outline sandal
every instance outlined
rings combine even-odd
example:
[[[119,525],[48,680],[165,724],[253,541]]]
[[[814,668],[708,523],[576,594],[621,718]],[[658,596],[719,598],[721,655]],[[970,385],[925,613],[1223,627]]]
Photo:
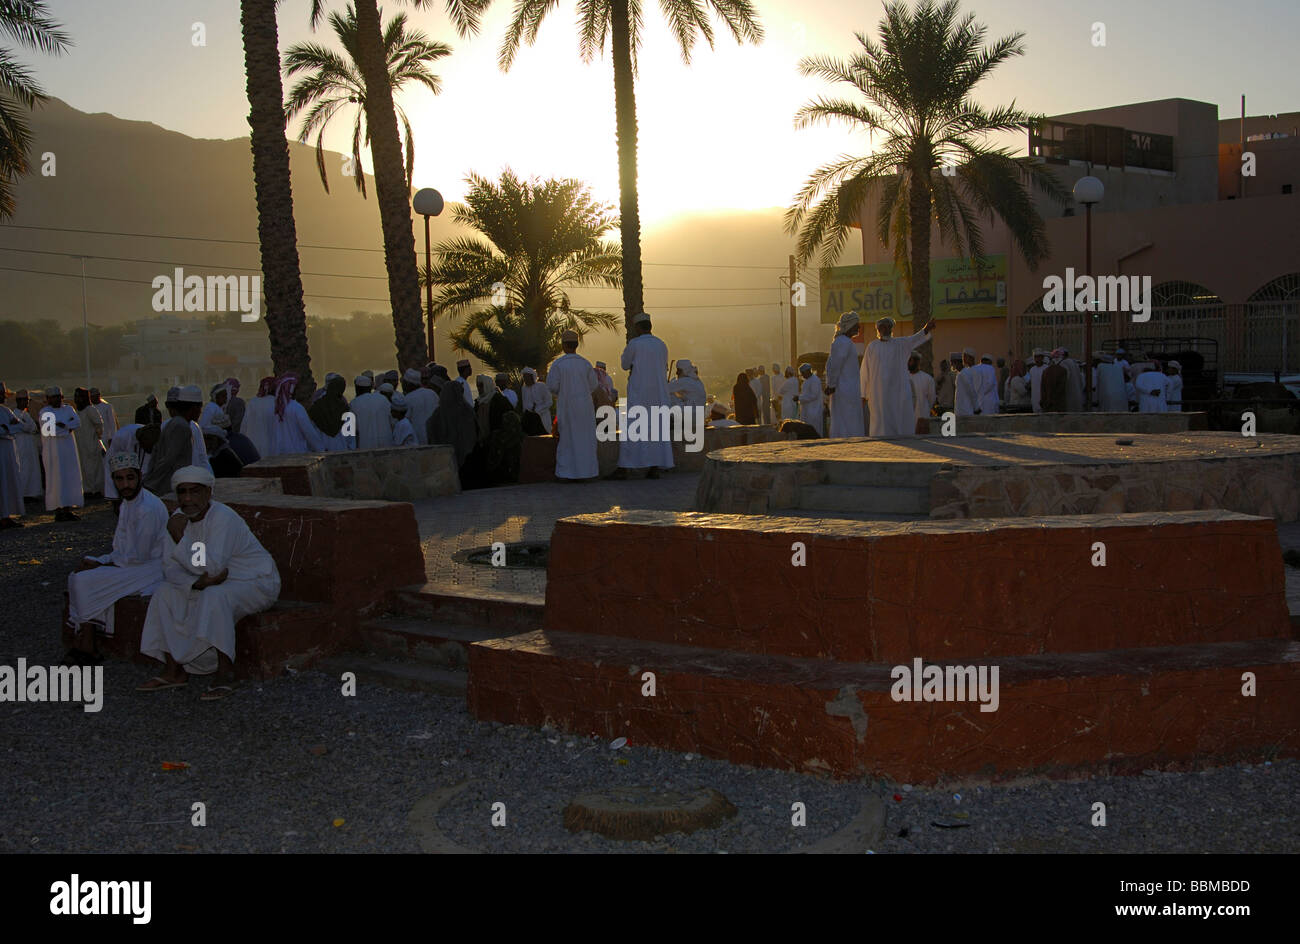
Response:
[[[136,692],[155,692],[177,687],[184,687],[187,683],[184,681],[172,681],[160,676],[156,676],[136,688]]]
[[[228,697],[233,694],[235,689],[233,684],[220,684],[211,686],[200,696],[200,700],[207,701],[212,701],[222,699]]]

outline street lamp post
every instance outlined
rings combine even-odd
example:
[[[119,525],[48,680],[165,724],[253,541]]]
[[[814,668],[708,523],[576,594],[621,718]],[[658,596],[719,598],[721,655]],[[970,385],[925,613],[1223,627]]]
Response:
[[[87,256],[77,256],[81,266],[81,280],[83,292],[83,326],[86,382],[87,390],[91,385],[91,375],[89,343],[88,317],[85,263]]]
[[[430,241],[430,216],[439,216],[444,207],[444,199],[437,190],[430,188],[423,188],[414,195],[412,202],[413,209],[424,217],[424,229],[426,257],[426,289],[428,354],[430,361],[434,360],[435,353],[434,342],[434,320],[432,308],[431,254]]]
[[[1101,180],[1092,176],[1086,176],[1079,179],[1073,187],[1074,200],[1085,207],[1085,273],[1091,280],[1092,272],[1091,212],[1093,205],[1100,202],[1104,195],[1104,186]],[[1085,314],[1084,366],[1085,386],[1085,411],[1092,410],[1092,370],[1091,363],[1093,310],[1089,309]]]

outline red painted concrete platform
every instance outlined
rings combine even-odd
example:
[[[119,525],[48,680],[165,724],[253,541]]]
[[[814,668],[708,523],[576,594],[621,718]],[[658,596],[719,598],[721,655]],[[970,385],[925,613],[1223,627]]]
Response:
[[[1300,644],[1292,639],[1273,522],[1222,512],[890,524],[643,512],[584,516],[559,522],[553,539],[544,631],[470,645],[468,705],[478,719],[556,727],[757,765],[822,773],[841,778],[883,776],[914,783],[1186,768],[1300,753]],[[890,670],[918,658],[928,664],[998,667],[998,710],[981,712],[978,701],[894,701]],[[805,541],[808,567],[792,567],[790,544]],[[1091,567],[1092,543],[1107,543],[1107,567]],[[656,695],[642,695],[644,672],[655,672]],[[1254,672],[1257,695],[1242,695],[1244,672]]]

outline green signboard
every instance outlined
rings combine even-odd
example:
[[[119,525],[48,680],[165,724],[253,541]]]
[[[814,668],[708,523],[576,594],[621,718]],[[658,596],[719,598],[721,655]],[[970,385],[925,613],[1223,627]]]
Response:
[[[856,310],[866,323],[886,315],[897,318],[910,318],[912,310],[911,301],[895,266],[889,263],[825,268],[820,271],[820,323],[833,325],[843,311]],[[936,259],[931,262],[931,308],[934,319],[1006,317],[1006,255],[985,256],[979,268],[967,259]]]

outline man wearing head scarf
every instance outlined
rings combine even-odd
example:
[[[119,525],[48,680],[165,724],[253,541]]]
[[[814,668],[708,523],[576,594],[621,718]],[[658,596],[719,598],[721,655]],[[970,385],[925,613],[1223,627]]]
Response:
[[[283,376],[277,386],[274,413],[276,424],[273,436],[273,448],[276,455],[326,452],[327,438],[314,426],[303,405],[295,397],[300,379],[291,372]]]
[[[797,397],[799,389],[799,382],[793,367],[787,365],[783,376],[776,390],[776,394],[780,399],[781,404],[780,408],[781,420],[796,419]]]
[[[928,419],[936,401],[936,392],[934,380],[928,373],[920,370],[920,356],[915,351],[908,356],[907,367],[909,383],[911,388],[913,404],[914,428],[917,432],[923,429],[921,420],[927,421],[925,428],[928,428]]]
[[[437,408],[438,398],[436,393],[425,384],[426,379],[420,370],[409,369],[404,372],[402,380],[402,388],[407,405],[407,417],[413,429],[418,445],[427,445],[427,422]]]
[[[710,408],[707,420],[707,426],[714,428],[726,428],[741,425],[737,420],[728,417],[726,406],[719,402],[714,402]]]
[[[90,404],[100,413],[103,424],[103,432],[100,440],[106,444],[111,441],[118,428],[115,412],[111,404],[102,399],[99,388],[92,386],[89,390]]]
[[[166,525],[167,536],[162,539],[162,580],[151,597],[141,638],[140,652],[166,663],[164,671],[137,690],[151,692],[184,685],[189,674],[218,676],[203,697],[205,701],[231,694],[236,646],[235,624],[245,616],[267,609],[278,597],[281,581],[274,561],[234,510],[211,498],[214,477],[207,469],[188,467],[177,471],[172,480],[179,506]]]
[[[803,363],[798,367],[802,382],[797,399],[799,404],[799,418],[816,430],[819,436],[824,432],[825,426],[824,420],[823,389],[820,377],[814,373],[811,364]]]
[[[354,382],[357,395],[353,399],[349,408],[355,419],[356,435],[356,448],[360,450],[386,448],[393,446],[391,411],[391,403],[383,394],[373,391],[373,379],[363,374],[356,377]]]
[[[627,436],[620,442],[618,466],[611,478],[626,479],[628,469],[647,469],[647,478],[659,478],[661,469],[671,469],[674,463],[671,439],[663,438],[656,417],[662,410],[670,405],[667,384],[668,351],[664,341],[653,335],[650,315],[641,311],[632,320],[633,337],[624,349],[621,360],[622,369],[629,372],[627,395]],[[643,417],[639,427],[644,435],[636,441],[637,417]]]
[[[470,467],[469,459],[477,442],[477,427],[474,411],[464,399],[462,386],[455,382],[448,382],[443,386],[438,408],[428,422],[427,437],[429,444],[449,445],[453,447],[462,488],[470,487]]]
[[[1035,348],[1032,353],[1033,363],[1029,369],[1029,381],[1031,396],[1031,405],[1034,413],[1043,413],[1042,400],[1042,375],[1047,368],[1046,358],[1047,352],[1040,348]]]
[[[82,490],[85,496],[93,496],[102,494],[104,448],[103,441],[103,419],[101,414],[90,402],[88,389],[79,387],[74,389],[74,403],[80,423],[74,432],[82,481]]]
[[[1025,364],[1022,359],[1017,358],[1012,363],[1009,376],[1006,385],[1006,402],[1008,407],[1021,411],[1030,406],[1030,393]]]
[[[577,353],[580,339],[576,331],[567,328],[561,335],[563,354],[552,362],[548,369],[546,383],[549,393],[555,396],[559,439],[556,449],[555,477],[567,481],[579,481],[598,477],[595,403],[593,399],[598,383],[594,369],[589,361]]]
[[[17,390],[15,415],[19,424],[19,430],[16,436],[16,449],[20,470],[20,490],[25,499],[31,500],[39,499],[43,492],[41,458],[40,460],[41,442],[40,430],[35,417],[30,412],[30,398],[28,389]]]
[[[679,359],[676,363],[676,378],[666,385],[671,404],[679,404],[686,408],[703,408],[707,401],[707,392],[705,387],[695,374],[690,359]]]
[[[157,406],[157,397],[151,392],[147,397],[145,403],[136,408],[134,422],[141,425],[162,425],[162,415]]]
[[[596,361],[594,369],[598,384],[597,389],[593,394],[593,402],[597,408],[607,405],[617,409],[619,394],[612,381],[612,377],[607,373],[607,364],[603,361]],[[692,374],[696,373],[692,368]]]
[[[212,428],[218,425],[216,421],[218,415],[226,419],[225,407],[229,399],[229,390],[226,384],[222,382],[213,386],[210,391],[210,401],[203,406],[198,422],[201,429]]]
[[[76,572],[69,575],[67,587],[69,621],[74,631],[74,647],[64,657],[63,664],[82,665],[102,661],[95,653],[94,634],[96,624],[102,626],[105,635],[114,635],[114,607],[117,600],[135,594],[148,596],[153,593],[163,576],[161,559],[168,518],[167,508],[157,496],[143,488],[139,457],[135,451],[111,452],[108,459],[114,494],[121,499],[111,550],[108,554],[83,557]],[[137,429],[152,428],[132,424],[121,429],[113,442],[134,425]]]
[[[345,377],[331,371],[325,378],[325,383],[320,396],[308,409],[308,414],[312,422],[326,439],[326,448],[330,451],[344,451],[355,446],[355,437],[348,437],[343,434],[344,415],[348,410],[348,403],[344,396],[346,385]]]
[[[981,384],[984,379],[976,369],[975,350],[968,346],[962,353],[962,366],[958,373],[956,381],[955,412],[958,417],[978,415],[982,412]]]
[[[79,520],[71,508],[83,505],[82,478],[74,432],[80,425],[80,419],[73,407],[63,404],[61,388],[56,386],[45,389],[46,403],[39,412],[38,421],[42,442],[42,457],[46,475],[45,486],[45,501],[47,510],[54,511],[54,521]]]
[[[22,433],[22,424],[17,414],[6,405],[8,391],[4,383],[0,381],[0,529],[23,526],[15,517],[25,514],[17,439]]]
[[[895,319],[883,317],[876,321],[877,339],[869,343],[865,351],[858,377],[861,396],[867,399],[870,417],[869,434],[873,437],[901,437],[915,435],[917,410],[913,405],[913,387],[908,371],[908,361],[914,350],[929,339],[932,322],[927,322],[918,333],[905,337],[894,338]],[[923,415],[929,416],[929,402]]]
[[[1181,376],[1181,364],[1175,360],[1170,360],[1166,368],[1166,391],[1165,395],[1167,412],[1182,412],[1183,380]]]
[[[859,316],[855,310],[840,314],[826,367],[826,391],[831,397],[831,416],[829,437],[834,438],[862,437],[866,434],[861,383],[861,371],[854,342],[860,333]]]
[[[1041,401],[1042,412],[1056,413],[1065,412],[1067,407],[1068,373],[1062,363],[1065,356],[1063,349],[1057,348],[1051,352],[1050,365],[1042,372],[1041,387]]]
[[[161,430],[159,426],[147,426],[131,423],[120,428],[109,445],[105,458],[105,472],[104,497],[110,500],[120,499],[113,474],[115,456],[126,454],[134,460],[133,468],[143,487],[143,481],[152,457],[152,452],[158,442]]]
[[[1166,412],[1166,377],[1157,364],[1153,363],[1134,364],[1134,386],[1137,394],[1138,410],[1142,413]]]
[[[551,408],[552,396],[545,384],[538,382],[536,371],[531,367],[526,367],[523,372],[523,384],[521,392],[521,403],[523,414],[522,431],[527,435],[548,435],[551,431]]]
[[[242,434],[247,436],[262,457],[273,456],[274,409],[275,403],[274,392],[277,378],[269,376],[261,378],[255,397],[247,403],[241,427]]]
[[[229,434],[241,434],[242,426],[246,411],[246,401],[238,396],[241,385],[239,379],[229,376],[224,382],[228,392],[228,397],[225,407],[225,411],[230,420]]]

